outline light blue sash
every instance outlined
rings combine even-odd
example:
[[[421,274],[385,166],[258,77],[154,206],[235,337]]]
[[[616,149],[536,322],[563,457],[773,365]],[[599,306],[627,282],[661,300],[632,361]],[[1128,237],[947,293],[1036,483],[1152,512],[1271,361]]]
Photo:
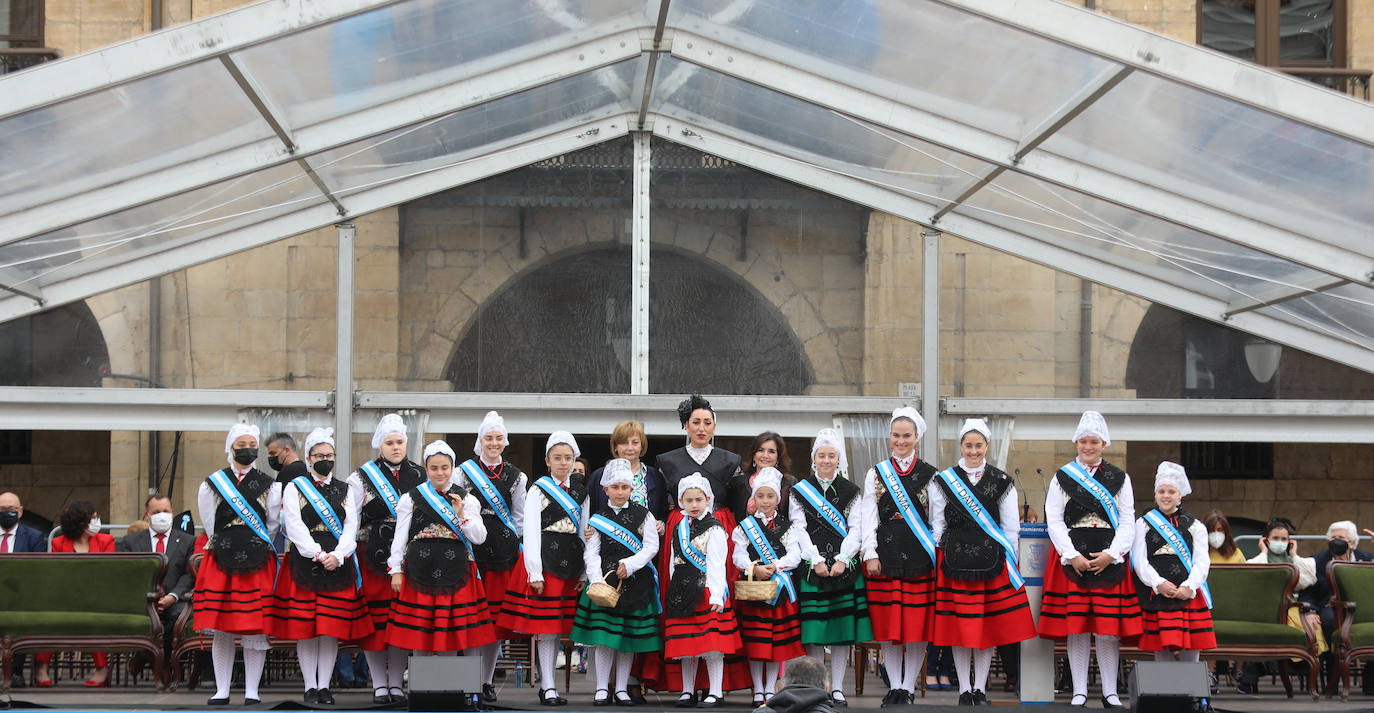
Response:
[[[343,533],[343,523],[332,506],[315,485],[312,478],[308,476],[297,476],[293,481],[298,490],[312,507],[331,534],[337,539],[341,538]],[[349,558],[354,563],[356,578],[356,586],[361,587],[361,577],[360,570],[357,566],[356,553]]]
[[[396,515],[396,507],[400,499],[400,495],[389,479],[380,469],[374,461],[368,461],[359,468],[371,483],[386,505],[393,519]]]
[[[535,485],[539,487],[550,500],[561,506],[571,520],[575,528],[580,524],[581,507],[576,502],[551,476],[546,476],[536,481]]]
[[[842,537],[847,536],[847,521],[843,514],[818,491],[809,481],[799,480],[792,488],[793,492],[799,493],[806,502],[810,504],[831,527]]]
[[[240,520],[271,547],[272,539],[266,528],[264,521],[248,503],[242,494],[224,471],[220,470],[213,473],[209,476],[208,480],[226,503]]]
[[[690,518],[684,516],[678,526],[676,534],[681,544],[681,549],[685,560],[705,574],[708,573],[708,561],[706,555],[690,541]]]
[[[588,524],[603,535],[614,540],[634,553],[640,553],[644,548],[644,544],[640,538],[614,521],[597,513],[589,518]],[[647,567],[653,574],[655,594],[659,591],[659,575],[652,561],[647,563]],[[661,603],[657,595],[653,597],[656,614],[661,610]]]
[[[779,558],[775,551],[765,535],[755,516],[747,516],[741,524],[745,533],[765,564],[774,564]],[[769,604],[776,604],[783,591],[788,593],[790,601],[796,602],[797,594],[790,576],[779,569],[774,574],[771,579],[778,583],[779,591]]]
[[[474,485],[474,489],[487,503],[496,514],[501,523],[517,536],[518,540],[521,535],[514,522],[509,509],[494,485],[481,466],[473,458],[462,463],[461,468],[470,482]],[[520,547],[523,551],[523,542]]]
[[[1060,469],[1076,483],[1082,487],[1095,498],[1107,514],[1108,521],[1114,529],[1118,527],[1118,517],[1117,506],[1113,496],[1107,491],[1105,487],[1088,472],[1086,468],[1075,460],[1068,463]]]
[[[466,536],[461,530],[456,514],[448,502],[446,497],[442,497],[430,482],[426,481],[415,488],[412,492],[418,492],[464,545],[468,552],[470,562],[473,558],[471,544]],[[481,573],[479,568],[476,575],[481,579]]]
[[[889,493],[891,493],[900,514],[919,542],[926,551],[932,563],[936,561],[935,543],[931,532],[922,520],[916,510],[910,494],[893,469],[888,459],[878,463],[875,467]]]
[[[1003,548],[1009,580],[1016,589],[1024,587],[1024,581],[1017,568],[1016,555],[1004,532],[991,517],[978,499],[965,485],[952,467],[941,472],[940,476],[955,496],[955,500],[959,502],[984,532],[995,542]]]
[[[1191,555],[1191,548],[1178,530],[1157,509],[1153,509],[1144,516],[1145,521],[1172,547],[1187,573],[1191,574],[1193,566]],[[1213,607],[1209,586],[1204,581],[1199,588],[1209,610]]]

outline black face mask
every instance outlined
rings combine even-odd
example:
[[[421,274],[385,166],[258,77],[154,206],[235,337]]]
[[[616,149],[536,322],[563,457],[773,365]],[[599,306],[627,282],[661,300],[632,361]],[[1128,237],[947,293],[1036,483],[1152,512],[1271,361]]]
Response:
[[[256,460],[258,453],[257,448],[238,448],[233,450],[233,460],[240,465],[246,466],[250,465]]]
[[[1337,538],[1329,541],[1328,546],[1329,551],[1335,556],[1343,556],[1349,551],[1349,543],[1345,540],[1341,538]]]
[[[283,466],[281,461],[279,457],[275,456],[269,456],[268,461],[268,465],[272,470],[280,472]]]
[[[0,529],[8,530],[14,528],[19,521],[20,515],[17,511],[7,511],[3,512],[0,512]]]
[[[322,460],[313,463],[312,468],[316,473],[322,477],[328,477],[330,473],[331,473],[335,463],[333,460]]]

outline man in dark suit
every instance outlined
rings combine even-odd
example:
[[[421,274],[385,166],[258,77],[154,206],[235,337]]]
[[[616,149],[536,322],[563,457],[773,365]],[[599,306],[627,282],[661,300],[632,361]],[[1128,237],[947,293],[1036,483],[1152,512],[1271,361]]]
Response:
[[[34,552],[47,552],[47,547],[44,535],[39,531],[20,522],[24,509],[18,495],[12,492],[2,492],[0,496],[0,554]],[[22,673],[25,655],[15,653],[12,668],[11,688],[19,688],[25,685]]]
[[[1313,607],[1317,612],[1305,614],[1309,619],[1320,625],[1328,643],[1334,647],[1334,611],[1330,604],[1332,593],[1327,576],[1327,568],[1332,561],[1374,561],[1374,554],[1355,548],[1359,541],[1359,531],[1353,521],[1341,521],[1330,524],[1327,533],[1327,547],[1313,554],[1317,576],[1316,582],[1298,593],[1298,598]],[[1322,657],[1323,669],[1332,670],[1331,653],[1327,652]]]
[[[189,563],[195,539],[193,535],[173,526],[173,513],[170,498],[155,493],[146,500],[144,518],[150,525],[149,529],[125,535],[120,548],[128,552],[159,552],[166,556],[168,565],[161,587],[162,595],[156,604],[163,621],[165,646],[169,655],[176,621],[189,602],[195,582]],[[147,661],[131,660],[130,669],[141,669]]]

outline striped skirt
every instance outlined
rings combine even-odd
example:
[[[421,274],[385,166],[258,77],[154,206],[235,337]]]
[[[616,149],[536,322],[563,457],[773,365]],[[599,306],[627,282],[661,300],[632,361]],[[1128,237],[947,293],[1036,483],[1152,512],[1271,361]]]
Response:
[[[295,583],[290,566],[285,566],[279,574],[267,615],[268,634],[281,638],[301,640],[323,635],[334,637],[342,641],[351,641],[368,637],[374,630],[367,606],[360,592],[350,583],[348,587],[339,591],[318,592],[300,587]],[[343,566],[351,569],[354,565],[347,561]]]
[[[863,577],[856,577],[853,588],[840,590],[821,590],[799,573],[796,579],[798,591],[801,631],[801,644],[806,645],[852,645],[874,640]]]
[[[526,634],[570,634],[576,613],[579,596],[579,581],[562,579],[546,573],[542,593],[535,593],[530,583],[526,580],[508,590],[505,599],[494,619],[498,628]]]
[[[1036,628],[1029,606],[1025,588],[1014,588],[1004,564],[998,575],[987,581],[963,581],[948,577],[937,565],[935,620],[932,641],[936,646],[957,646],[980,649],[1023,641],[1036,636]],[[937,553],[937,559],[943,560],[943,551]]]
[[[1121,637],[1129,646],[1142,634],[1141,610],[1131,574],[1128,572],[1119,584],[1108,589],[1087,589],[1070,580],[1060,562],[1060,554],[1051,546],[1049,560],[1047,564],[1041,609],[1038,622],[1038,634],[1043,638],[1062,640],[1070,634],[1088,633]]]
[[[934,625],[936,576],[933,571],[923,576],[907,578],[869,577],[866,582],[867,596],[874,640],[892,643],[910,643],[931,641]]]
[[[783,662],[806,654],[801,643],[800,611],[797,602],[790,601],[784,592],[775,605],[758,601],[736,601],[735,610],[740,629],[743,656],[751,661]]]
[[[401,648],[434,652],[459,650],[493,643],[496,638],[483,587],[475,565],[469,562],[470,576],[463,587],[453,593],[433,595],[412,590],[408,579],[403,578],[403,584],[392,603],[392,614],[387,631],[387,644]]]
[[[257,571],[244,574],[232,574],[220,568],[212,554],[205,557],[198,571],[193,599],[193,626],[198,631],[214,630],[243,635],[265,634],[268,630],[267,613],[272,598],[278,563],[276,556],[269,556],[267,564]]]
[[[578,599],[576,612],[570,634],[571,639],[580,644],[605,646],[621,652],[643,653],[659,651],[664,648],[656,602],[651,600],[635,606],[622,605],[612,609],[593,604],[584,590]]]
[[[482,573],[484,590],[488,593],[486,600],[492,614],[496,640],[520,639],[525,637],[494,622],[495,616],[501,612],[509,590],[518,582],[528,582],[524,562],[523,553],[513,566],[505,570],[489,570],[478,566]]]
[[[356,644],[365,650],[372,651],[384,650],[387,645],[387,628],[391,617],[393,594],[390,576],[376,574],[364,566],[362,570],[362,596],[367,608],[368,617],[372,625],[371,631],[365,636],[354,640]]]
[[[1217,647],[1212,617],[1203,597],[1198,592],[1181,611],[1148,611],[1148,604],[1143,607],[1143,631],[1138,644],[1140,649],[1148,651],[1159,651],[1168,649],[1205,650]]]

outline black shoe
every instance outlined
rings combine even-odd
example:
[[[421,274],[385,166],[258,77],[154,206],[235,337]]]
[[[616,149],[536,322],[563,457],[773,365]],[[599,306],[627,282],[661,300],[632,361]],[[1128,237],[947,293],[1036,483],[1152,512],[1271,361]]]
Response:
[[[892,706],[899,705],[902,691],[899,689],[891,689],[884,696],[880,704],[880,708],[886,708]]]
[[[724,704],[722,698],[714,695],[706,695],[697,706],[700,708],[721,708]]]
[[[626,691],[617,691],[614,695],[613,701],[615,706],[624,706],[628,707],[637,705],[634,701],[632,696]]]
[[[972,691],[975,706],[986,706],[990,705],[987,697],[984,691],[977,689]]]
[[[1071,697],[1069,705],[1072,707],[1086,707],[1087,696],[1083,694],[1076,694]]]
[[[244,698],[244,705],[247,706],[257,705],[261,703],[260,698]]]
[[[957,705],[962,706],[975,706],[973,695],[971,691],[960,692]]]
[[[206,705],[211,706],[227,706],[229,702],[229,698],[216,698],[212,697],[207,700]]]
[[[915,705],[915,694],[910,691],[903,690],[900,705]]]
[[[761,707],[765,702],[764,698],[764,694],[760,692],[753,693],[752,704],[754,708]]]
[[[639,684],[633,684],[628,687],[626,691],[631,701],[636,705],[642,705],[647,704],[647,700],[643,694],[643,687]]]
[[[555,689],[541,689],[539,692],[539,701],[541,705],[553,707],[554,706],[562,706],[567,704],[567,700],[557,694]],[[546,696],[545,693],[553,693],[552,697]]]
[[[1237,686],[1236,691],[1241,694],[1257,694],[1257,683],[1249,682],[1242,680]]]
[[[11,677],[11,689],[20,688],[25,688],[27,684],[22,673],[14,673]]]
[[[389,705],[391,701],[387,688],[378,688],[374,690],[373,705]]]
[[[1103,709],[1124,709],[1125,707],[1120,701],[1119,696],[1104,696],[1101,698]],[[1118,701],[1116,704],[1111,703],[1110,698],[1116,697]]]
[[[597,689],[594,693],[594,697],[593,706],[602,707],[611,705],[611,701],[608,689]],[[605,691],[607,695],[603,699],[600,694]]]
[[[328,688],[323,688],[318,690],[318,703],[322,705],[335,705],[335,700],[331,692]]]
[[[402,691],[399,693],[389,693],[389,702],[393,704],[407,704],[407,698]],[[400,690],[399,688],[394,690]]]
[[[493,703],[497,701],[497,695],[496,690],[493,684],[483,684],[481,698],[484,703]]]
[[[841,690],[832,690],[829,695],[831,705],[839,707],[848,707],[848,702],[845,698]]]
[[[304,702],[307,704],[315,704],[319,702],[319,694],[317,690],[312,688],[305,691],[304,696]]]
[[[675,707],[680,708],[693,708],[697,707],[697,700],[694,693],[683,693],[675,704]]]

